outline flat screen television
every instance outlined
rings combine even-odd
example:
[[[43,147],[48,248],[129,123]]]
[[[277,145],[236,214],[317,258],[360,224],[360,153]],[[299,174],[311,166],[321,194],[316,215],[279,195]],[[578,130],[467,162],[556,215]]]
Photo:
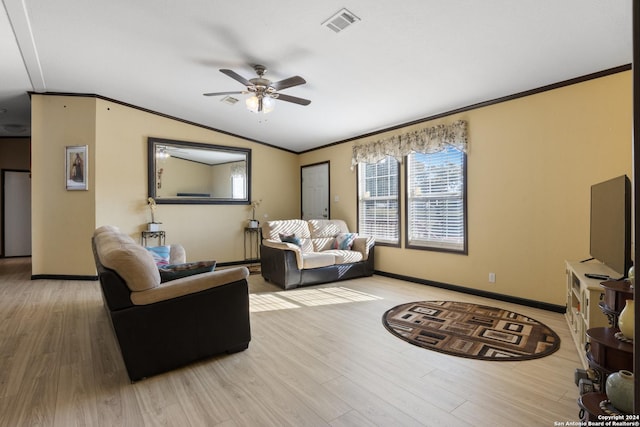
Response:
[[[590,221],[590,255],[610,268],[622,277],[626,277],[631,264],[631,184],[627,176],[623,175],[591,186]]]

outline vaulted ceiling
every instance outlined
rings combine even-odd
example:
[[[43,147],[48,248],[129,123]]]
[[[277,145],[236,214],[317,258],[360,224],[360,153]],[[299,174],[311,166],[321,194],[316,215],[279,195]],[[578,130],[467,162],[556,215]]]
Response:
[[[189,0],[94,0],[3,0],[5,9],[0,11],[0,136],[22,136],[30,134],[30,104],[28,92],[94,94],[290,150],[298,152],[479,103],[632,63],[632,0],[418,0],[386,1],[356,0],[315,2],[290,0],[255,1]],[[244,102],[248,94],[232,95],[240,101],[232,105],[219,97],[205,97],[202,93],[245,90],[243,85],[218,70],[229,69],[248,79],[255,77],[254,63],[267,66],[267,78],[275,82],[298,74],[308,83],[283,90],[283,94],[312,100],[308,107],[278,100],[271,114],[249,113]],[[322,24],[345,7],[359,19],[339,33]]]

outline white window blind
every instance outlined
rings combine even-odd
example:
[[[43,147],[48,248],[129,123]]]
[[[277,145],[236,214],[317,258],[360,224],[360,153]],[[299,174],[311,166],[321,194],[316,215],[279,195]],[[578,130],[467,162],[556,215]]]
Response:
[[[428,154],[418,153],[412,153],[407,158],[407,246],[462,252],[466,252],[465,183],[465,154],[454,148],[448,148],[440,152]]]
[[[398,161],[392,157],[388,157],[377,163],[359,163],[358,168],[359,219],[358,224],[359,234],[375,237],[377,243],[399,244],[399,172]]]
[[[245,179],[244,175],[232,175],[232,181],[231,179],[232,189],[232,199],[240,199],[245,198]]]

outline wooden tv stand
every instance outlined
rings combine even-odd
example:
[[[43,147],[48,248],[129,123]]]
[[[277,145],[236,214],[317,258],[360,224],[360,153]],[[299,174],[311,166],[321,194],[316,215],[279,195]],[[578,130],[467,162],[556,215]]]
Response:
[[[599,307],[599,303],[604,297],[605,290],[601,284],[604,280],[586,278],[585,273],[606,275],[615,278],[621,276],[600,262],[592,262],[566,261],[566,285],[567,309],[565,314],[573,340],[577,348],[583,366],[586,370],[589,366],[585,350],[585,345],[588,341],[587,330],[598,327],[605,327],[609,325],[607,317]]]

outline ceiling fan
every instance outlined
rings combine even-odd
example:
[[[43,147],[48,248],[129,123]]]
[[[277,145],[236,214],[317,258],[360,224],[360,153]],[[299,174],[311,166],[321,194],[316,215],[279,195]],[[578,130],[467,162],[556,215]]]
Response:
[[[246,100],[247,108],[254,112],[260,112],[267,113],[273,110],[275,99],[293,103],[305,106],[311,104],[310,100],[280,93],[278,91],[307,83],[301,76],[294,76],[277,82],[273,82],[263,77],[267,71],[265,66],[257,64],[253,67],[258,77],[249,79],[244,78],[233,70],[225,69],[220,69],[221,72],[246,86],[246,91],[215,92],[213,93],[204,93],[203,96],[214,96],[253,93],[253,96]]]

